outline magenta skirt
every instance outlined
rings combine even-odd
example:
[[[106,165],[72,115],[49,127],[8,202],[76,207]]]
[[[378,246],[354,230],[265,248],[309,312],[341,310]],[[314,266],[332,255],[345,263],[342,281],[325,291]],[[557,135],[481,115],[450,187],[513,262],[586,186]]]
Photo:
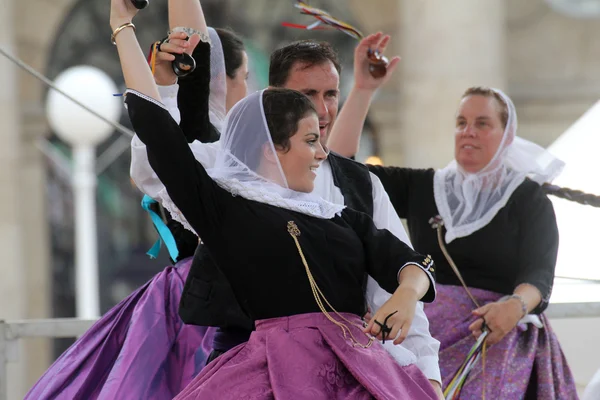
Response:
[[[519,325],[505,336],[502,341],[488,348],[485,367],[486,399],[537,399],[541,400],[554,399],[566,400],[577,399],[575,382],[559,344],[547,318],[542,313],[540,317],[544,327],[540,329],[530,324]],[[430,333],[441,342],[439,357],[444,389],[464,361],[475,340],[468,328],[476,319],[470,312],[475,308],[463,287],[438,284],[436,301],[430,304],[425,304],[425,311],[430,323]],[[484,378],[480,359],[467,379],[461,393],[461,399],[482,399]],[[471,287],[471,292],[481,305],[496,301],[504,295]]]
[[[436,399],[435,392],[427,379],[416,366],[400,367],[378,342],[366,349],[355,347],[343,336],[341,329],[320,313],[311,313],[258,321],[249,341],[232,349],[208,365],[189,386],[177,396],[175,400],[208,399],[264,400],[269,399],[296,400],[373,399],[405,399],[409,400]],[[360,329],[352,326],[352,333],[363,344],[369,340]],[[343,314],[345,318],[360,325],[360,317],[350,314]]]
[[[193,258],[188,258],[177,263],[175,267],[168,267],[109,311],[66,351],[56,361],[29,392],[25,398],[31,400],[61,399],[78,400],[154,399],[159,400],[171,399],[187,386],[204,366],[212,345],[213,329],[183,324],[178,314],[178,308],[184,283]]]

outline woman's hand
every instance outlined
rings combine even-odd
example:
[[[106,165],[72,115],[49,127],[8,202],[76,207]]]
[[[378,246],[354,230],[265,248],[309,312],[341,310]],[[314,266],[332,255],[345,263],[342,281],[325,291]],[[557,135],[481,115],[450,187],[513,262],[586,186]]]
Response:
[[[370,320],[364,332],[372,335],[381,340],[385,340],[394,339],[394,345],[402,343],[408,334],[412,321],[414,317],[416,304],[419,298],[417,293],[413,288],[398,287],[390,299],[380,307]],[[382,325],[391,329],[384,337],[384,332],[382,332]]]
[[[186,40],[187,36],[186,32],[172,32],[168,37],[167,41],[163,42],[160,46],[160,51],[157,51],[155,63],[155,81],[157,85],[165,86],[175,84],[177,81],[177,77],[172,68],[172,63],[176,57],[172,54],[180,54],[187,53],[191,55],[192,49],[196,47],[191,45],[195,43],[199,40],[198,35],[193,35],[190,40]]]
[[[484,321],[490,332],[486,340],[489,345],[495,344],[502,340],[506,334],[516,327],[517,323],[523,316],[522,304],[516,299],[510,299],[505,301],[489,303],[471,312],[476,316],[482,317],[469,326],[469,328],[477,339],[482,333],[482,329]]]
[[[113,31],[122,25],[126,23],[131,22],[139,10],[133,6],[131,0],[111,0],[110,21],[110,25]]]

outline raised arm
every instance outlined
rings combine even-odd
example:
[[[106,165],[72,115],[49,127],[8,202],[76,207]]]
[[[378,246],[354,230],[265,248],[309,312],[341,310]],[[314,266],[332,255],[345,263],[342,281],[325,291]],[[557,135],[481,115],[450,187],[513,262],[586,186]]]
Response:
[[[170,32],[167,42],[163,41],[160,45],[160,51],[156,53],[155,70],[155,80],[159,87],[161,94],[165,93],[167,97],[163,96],[163,102],[168,108],[171,114],[176,116],[189,143],[197,140],[204,142],[212,142],[218,140],[219,132],[215,130],[210,123],[209,112],[209,98],[211,94],[211,44],[208,38],[218,40],[215,30],[209,36],[205,37],[201,33],[201,41],[196,45],[186,40],[188,34],[184,32]],[[180,54],[185,53],[192,55],[196,63],[196,67],[193,72],[178,79],[172,68],[173,54]]]
[[[136,186],[142,193],[146,194],[152,198],[157,199],[159,193],[165,189],[164,186],[149,164],[146,146],[136,134],[132,139],[131,144],[131,152],[130,175]],[[175,122],[179,123],[180,119],[180,115],[177,106],[177,99],[178,85],[174,84],[169,86],[158,86],[159,94],[163,104],[167,109]]]
[[[193,55],[197,64],[196,70],[187,76],[180,78],[179,83],[179,91],[177,95],[177,106],[179,110],[181,118],[180,125],[190,143],[197,141],[205,143],[214,142],[219,139],[220,133],[211,123],[210,116],[211,74],[211,44],[202,40],[194,50]],[[217,35],[214,31],[212,35]]]
[[[155,82],[160,85],[159,90],[163,103],[173,117],[180,125],[191,147],[198,147],[198,142],[212,142],[218,139],[219,134],[210,123],[209,116],[210,74],[210,44],[204,41],[193,47],[198,39],[194,39],[189,42],[184,40],[189,34],[185,32],[172,32],[169,36],[169,41],[162,43],[155,59]],[[131,161],[130,174],[139,189],[146,194],[155,199],[164,190],[164,186],[150,166],[145,144],[136,136],[132,139],[131,148]],[[171,28],[184,27],[197,32],[206,37],[207,30],[201,5],[199,1],[181,0],[169,4],[171,15]],[[181,90],[177,83],[177,79],[170,65],[174,58],[173,54],[180,54],[184,52],[192,54],[196,62],[196,69],[189,75],[180,80]],[[211,157],[202,156],[205,150],[200,147],[193,150],[199,161],[206,167],[211,167]],[[177,101],[181,94],[185,101]]]
[[[188,53],[192,55],[196,63],[196,69],[188,75],[179,78],[179,91],[177,95],[177,105],[180,116],[180,125],[187,139],[191,144],[195,139],[204,142],[210,142],[218,140],[219,134],[210,123],[209,116],[209,104],[211,73],[210,69],[211,61],[211,39],[200,0],[172,0],[168,2],[170,33],[168,42],[163,42],[157,55],[156,78],[158,84],[165,85],[176,83],[177,79],[171,67],[171,62],[174,58],[172,54]],[[194,34],[199,35],[201,41],[186,41],[185,38]]]
[[[210,123],[209,114],[210,77],[210,47],[208,43],[201,42],[194,50],[193,54],[197,64],[196,70],[180,81],[181,90],[177,84],[166,86],[158,86],[162,101],[171,115],[177,122],[181,121],[180,126],[199,161],[206,167],[212,167],[211,159],[203,156],[205,151],[202,147],[202,142],[212,142],[216,140],[219,134]],[[141,191],[156,199],[157,195],[165,187],[149,165],[146,146],[136,135],[131,141],[131,161],[130,174],[136,185]],[[181,52],[185,49],[173,41],[160,47],[165,51],[172,51]],[[170,65],[160,65],[157,70],[168,68],[170,73],[174,75]],[[184,98],[181,103],[181,112],[178,106],[178,98],[180,93]],[[163,58],[170,54],[161,52],[159,56]]]
[[[369,49],[373,50],[377,49],[383,54],[391,36],[378,33],[367,36],[361,40],[354,53],[354,84],[334,124],[328,140],[328,147],[333,151],[347,157],[353,157],[357,153],[365,121],[373,96],[378,88],[387,82],[392,75],[400,59],[399,57],[393,57],[389,64],[387,74],[381,78],[373,78],[369,72],[369,65],[367,55]]]
[[[169,0],[168,4],[169,24],[171,30],[178,28],[183,28],[192,29],[194,33],[198,33],[205,42],[208,41],[208,30],[207,26],[201,5],[200,0]]]
[[[110,25],[112,29],[113,35],[112,39],[116,45],[126,86],[131,89],[160,102],[160,96],[150,69],[148,68],[146,60],[135,35],[135,30],[132,21],[138,10],[132,4],[130,0],[111,0]]]
[[[111,0],[111,22],[125,80],[127,87],[126,102],[133,127],[146,146],[150,164],[164,185],[174,204],[196,231],[200,235],[210,234],[210,230],[218,228],[222,209],[222,190],[213,182],[199,163],[197,163],[179,127],[161,103],[157,87],[135,35],[134,30],[129,25],[137,12],[129,0]]]

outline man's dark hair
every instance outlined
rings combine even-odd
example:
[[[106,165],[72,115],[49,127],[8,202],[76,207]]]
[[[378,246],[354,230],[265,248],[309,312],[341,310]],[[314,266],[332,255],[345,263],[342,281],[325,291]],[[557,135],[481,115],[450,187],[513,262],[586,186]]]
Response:
[[[287,81],[291,71],[295,64],[299,63],[303,64],[303,68],[309,68],[315,65],[319,65],[327,62],[331,62],[339,73],[341,72],[341,67],[337,53],[329,43],[310,40],[303,40],[294,42],[276,50],[271,54],[269,72],[269,85],[273,87],[283,87]]]

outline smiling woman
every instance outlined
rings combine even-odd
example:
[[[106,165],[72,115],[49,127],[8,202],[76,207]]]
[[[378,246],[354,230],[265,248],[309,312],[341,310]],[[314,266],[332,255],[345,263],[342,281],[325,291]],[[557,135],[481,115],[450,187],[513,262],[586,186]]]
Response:
[[[293,99],[297,104],[286,104],[271,102],[266,104],[271,104],[270,109],[265,109],[265,114],[269,120],[268,125],[275,142],[278,160],[285,174],[289,188],[300,192],[310,192],[314,189],[315,171],[327,156],[320,142],[319,123],[315,108],[306,96],[299,100]],[[264,93],[267,98],[279,90]],[[296,133],[289,138],[289,133]],[[281,138],[278,143],[277,138]]]
[[[264,117],[257,113],[258,118],[242,120],[242,116],[246,115],[250,112],[249,105],[244,104],[240,106],[242,110],[237,114],[231,114],[226,121],[231,134],[221,140],[222,147],[231,149],[231,160],[222,161],[222,171],[211,170],[221,179],[234,177],[243,184],[256,178],[258,173],[261,177],[261,181],[267,180],[284,188],[303,193],[313,192],[315,175],[313,171],[327,156],[319,141],[318,120],[314,106],[309,98],[296,91],[274,88],[267,91],[262,92]],[[261,141],[246,134],[249,130],[256,133],[262,132]],[[266,128],[262,126],[266,121]],[[246,166],[252,170],[247,171]]]

